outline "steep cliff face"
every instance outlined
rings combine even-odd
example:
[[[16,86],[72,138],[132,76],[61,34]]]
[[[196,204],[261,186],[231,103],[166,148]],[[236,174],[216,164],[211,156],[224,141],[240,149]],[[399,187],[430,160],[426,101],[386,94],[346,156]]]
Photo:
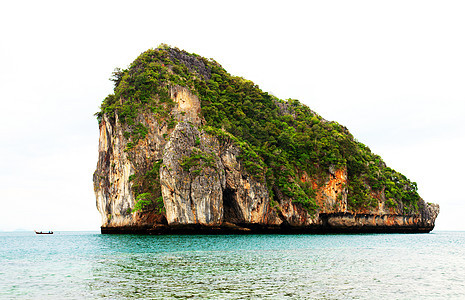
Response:
[[[212,138],[202,133],[193,125],[183,122],[178,124],[171,135],[170,140],[165,147],[160,176],[162,191],[168,224],[187,224],[218,225],[222,223],[223,217],[223,206],[222,191],[225,185],[225,176],[222,164],[218,156],[218,143]]]
[[[300,103],[274,99],[243,78],[231,77],[216,62],[172,48],[163,47],[145,52],[126,70],[115,72],[115,93],[106,98],[98,115],[100,131],[98,164],[93,178],[98,210],[102,216],[102,232],[112,233],[125,232],[159,233],[210,232],[427,232],[433,229],[440,206],[426,203],[416,194],[416,185],[400,174],[386,167],[381,159],[355,140],[345,128],[336,123],[326,121]]]

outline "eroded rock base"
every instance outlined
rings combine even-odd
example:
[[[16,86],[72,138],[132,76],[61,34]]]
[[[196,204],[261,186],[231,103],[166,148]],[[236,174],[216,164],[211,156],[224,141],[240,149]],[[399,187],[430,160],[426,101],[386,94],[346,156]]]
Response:
[[[354,215],[348,214],[320,214],[320,223],[307,226],[292,226],[283,224],[279,226],[269,226],[261,224],[238,224],[226,223],[216,226],[209,226],[197,224],[167,225],[157,224],[153,226],[148,225],[144,226],[139,226],[101,227],[101,234],[140,234],[159,235],[182,234],[188,235],[235,234],[336,234],[379,233],[428,233],[435,227],[420,223],[413,223],[409,219],[413,217],[402,217],[404,223],[394,223],[399,221],[397,216]]]

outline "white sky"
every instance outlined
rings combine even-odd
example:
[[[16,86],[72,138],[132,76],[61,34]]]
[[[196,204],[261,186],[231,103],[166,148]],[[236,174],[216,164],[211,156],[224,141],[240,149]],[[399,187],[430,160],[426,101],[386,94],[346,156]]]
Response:
[[[93,193],[92,176],[97,161],[98,125],[93,115],[106,95],[112,92],[112,83],[108,79],[115,67],[127,67],[141,52],[164,43],[215,59],[232,74],[252,80],[264,90],[284,99],[295,97],[326,118],[347,126],[355,137],[383,157],[387,164],[418,183],[420,195],[427,201],[441,204],[441,212],[436,223],[436,230],[465,230],[464,156],[465,70],[465,2],[461,1],[286,1],[229,1],[227,5],[219,1],[0,1],[0,203],[1,207],[0,230],[99,230],[100,222]]]

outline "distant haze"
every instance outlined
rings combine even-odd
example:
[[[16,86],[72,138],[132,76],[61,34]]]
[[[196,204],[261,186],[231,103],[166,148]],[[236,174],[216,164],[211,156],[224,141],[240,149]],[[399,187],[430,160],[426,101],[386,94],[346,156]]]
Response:
[[[0,148],[0,202],[3,212],[0,222],[0,230],[99,230],[100,217],[95,206],[92,181],[98,153],[98,124],[93,114],[98,111],[100,103],[113,90],[112,82],[108,80],[115,67],[126,68],[141,52],[164,43],[217,60],[230,73],[253,81],[263,89],[283,99],[296,98],[324,117],[346,126],[357,139],[367,145],[389,165],[417,183],[424,201],[441,204],[441,212],[436,222],[436,230],[465,230],[465,196],[462,192],[464,178],[465,116],[465,1],[248,1],[221,2],[217,1],[92,1],[5,1],[0,4],[0,85],[1,89]]]

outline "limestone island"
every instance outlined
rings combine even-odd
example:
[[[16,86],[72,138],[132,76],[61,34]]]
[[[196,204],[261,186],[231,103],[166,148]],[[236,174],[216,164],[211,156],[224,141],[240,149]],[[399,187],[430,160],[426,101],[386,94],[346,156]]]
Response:
[[[305,105],[294,99],[282,100],[262,90],[251,81],[230,74],[216,61],[162,44],[158,48],[145,51],[126,69],[116,69],[113,74],[114,93],[107,96],[96,114],[99,124],[99,153],[97,167],[93,177],[97,207],[102,217],[101,233],[186,234],[268,233],[425,233],[432,230],[439,211],[439,205],[425,202],[417,192],[417,185],[398,172],[386,166],[381,157],[372,153],[368,147],[355,139],[346,127],[323,118]]]

